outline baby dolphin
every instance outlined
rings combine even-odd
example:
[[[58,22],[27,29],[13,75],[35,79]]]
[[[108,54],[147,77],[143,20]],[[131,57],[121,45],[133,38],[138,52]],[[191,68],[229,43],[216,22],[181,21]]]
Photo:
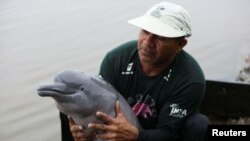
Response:
[[[76,123],[87,127],[88,123],[102,123],[102,121],[96,117],[96,112],[100,111],[115,117],[115,104],[117,100],[119,100],[120,106],[122,111],[128,119],[130,123],[137,127],[140,127],[139,123],[135,114],[132,110],[130,106],[124,98],[107,82],[99,76],[91,75],[87,73],[76,70],[67,70],[59,72],[55,77],[53,84],[48,84],[40,85],[37,90],[39,96],[46,97],[51,97],[55,100],[56,106],[60,111],[69,116],[73,118]]]

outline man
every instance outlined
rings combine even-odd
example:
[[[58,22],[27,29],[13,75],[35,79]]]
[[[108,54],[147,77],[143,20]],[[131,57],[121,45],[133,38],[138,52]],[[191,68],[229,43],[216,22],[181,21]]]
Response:
[[[130,20],[129,23],[141,28],[138,39],[138,41],[130,41],[114,49],[107,54],[102,63],[100,71],[100,75],[111,84],[125,97],[140,121],[142,128],[138,129],[128,122],[119,107],[119,103],[116,104],[116,117],[111,117],[101,112],[97,112],[97,117],[103,120],[105,124],[90,123],[87,128],[91,128],[105,131],[94,135],[87,135],[84,131],[84,127],[77,125],[70,118],[70,129],[75,141],[86,140],[92,140],[96,138],[100,138],[104,140],[121,141],[148,141],[197,140],[203,140],[208,122],[205,116],[197,113],[201,101],[205,91],[205,81],[203,73],[197,62],[186,52],[183,49],[187,43],[186,37],[191,36],[191,28],[189,16],[186,10],[181,6],[167,2],[163,2],[155,5],[150,9],[143,16]],[[67,118],[61,115],[62,123],[64,130]],[[63,130],[63,139],[68,134]]]

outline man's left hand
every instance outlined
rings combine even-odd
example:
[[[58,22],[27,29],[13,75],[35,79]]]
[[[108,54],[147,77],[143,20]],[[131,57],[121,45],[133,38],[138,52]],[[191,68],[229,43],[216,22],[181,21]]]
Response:
[[[98,130],[104,131],[103,133],[97,134],[97,138],[100,138],[104,140],[113,141],[136,141],[138,138],[139,134],[139,130],[129,122],[121,110],[120,105],[118,100],[115,107],[116,117],[114,118],[102,112],[99,112],[99,111],[96,113],[97,117],[104,121],[105,124],[101,124],[91,123],[87,126],[90,128],[92,128]]]

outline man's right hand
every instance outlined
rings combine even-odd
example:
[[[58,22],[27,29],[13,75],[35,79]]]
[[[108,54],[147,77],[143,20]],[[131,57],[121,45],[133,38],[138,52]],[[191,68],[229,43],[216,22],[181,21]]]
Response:
[[[86,128],[85,127],[81,125],[77,125],[71,117],[69,117],[69,122],[70,130],[74,139],[74,141],[93,141],[95,139],[95,135],[93,134],[88,134],[85,132]]]

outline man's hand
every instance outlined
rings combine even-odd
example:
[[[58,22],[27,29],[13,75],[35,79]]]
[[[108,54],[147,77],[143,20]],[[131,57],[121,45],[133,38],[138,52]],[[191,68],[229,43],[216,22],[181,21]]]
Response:
[[[104,113],[100,112],[98,112],[96,113],[97,117],[104,121],[105,124],[99,124],[91,123],[87,126],[90,128],[92,128],[98,130],[104,131],[103,133],[97,134],[97,138],[100,138],[104,140],[113,141],[135,141],[138,139],[139,131],[137,128],[130,123],[122,112],[120,106],[119,101],[117,101],[116,104],[115,109],[116,113],[116,117],[114,118]]]
[[[86,128],[80,125],[77,125],[71,117],[69,117],[69,120],[70,130],[74,139],[74,141],[93,141],[95,139],[95,135],[93,134],[87,134],[85,131]]]

